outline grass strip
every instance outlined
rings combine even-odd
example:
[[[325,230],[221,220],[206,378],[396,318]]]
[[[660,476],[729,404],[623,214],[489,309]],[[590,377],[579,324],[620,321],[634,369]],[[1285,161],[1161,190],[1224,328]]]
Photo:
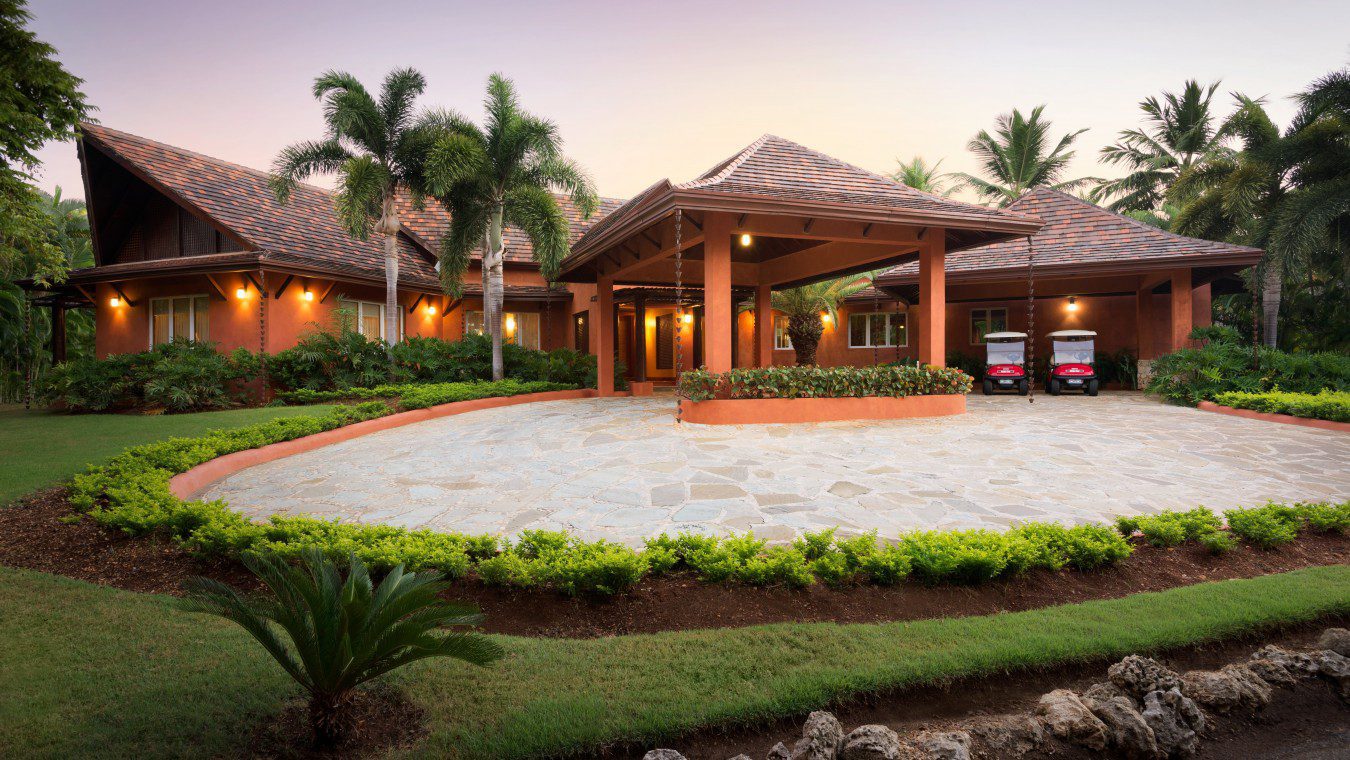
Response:
[[[655,742],[706,726],[752,723],[807,711],[845,697],[943,680],[1150,651],[1239,636],[1256,630],[1350,612],[1350,566],[1340,565],[1010,614],[886,624],[790,624],[580,640],[500,638],[510,656],[494,668],[478,669],[451,662],[418,662],[396,679],[428,714],[430,737],[405,755],[492,758],[581,755],[612,741]],[[146,757],[237,753],[253,721],[296,692],[244,633],[220,621],[176,612],[167,598],[133,594],[26,571],[0,570],[0,755]]]

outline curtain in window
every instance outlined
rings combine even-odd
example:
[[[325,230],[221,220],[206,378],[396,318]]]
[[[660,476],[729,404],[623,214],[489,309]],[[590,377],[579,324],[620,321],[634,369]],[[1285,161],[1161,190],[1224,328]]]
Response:
[[[378,339],[383,337],[382,332],[383,315],[381,306],[377,304],[361,302],[359,306],[359,313],[358,330],[364,336],[370,339]]]
[[[198,296],[193,299],[193,339],[200,342],[205,342],[209,340],[209,298],[205,296]]]
[[[157,299],[151,301],[152,345],[156,345],[168,342],[171,338],[170,334],[171,316],[171,302],[167,299]]]
[[[536,313],[514,313],[509,316],[514,317],[516,326],[513,340],[516,344],[526,348],[536,349],[540,348],[540,315]]]

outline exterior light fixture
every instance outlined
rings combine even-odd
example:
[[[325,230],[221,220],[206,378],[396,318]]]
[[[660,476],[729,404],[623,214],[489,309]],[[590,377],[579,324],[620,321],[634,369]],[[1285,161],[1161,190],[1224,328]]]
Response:
[[[1076,301],[1076,297],[1068,297],[1068,301],[1066,310],[1070,312],[1074,312],[1078,311],[1079,307]]]
[[[751,245],[752,239],[751,234],[745,233],[740,236],[740,245],[743,247],[747,247]]]
[[[686,324],[691,324],[694,318],[692,313],[685,313],[682,317],[682,321]]]
[[[121,306],[121,300],[119,296],[113,295],[109,300],[109,305],[113,308],[117,308]]]
[[[427,313],[434,315],[437,310],[436,306],[433,304],[428,304],[427,309]]]
[[[505,321],[505,329],[509,332],[514,332],[516,327],[516,321],[514,315],[507,315]]]
[[[236,289],[235,294],[238,299],[242,300],[247,298],[248,292],[246,287],[241,287]]]
[[[310,290],[307,289],[303,291],[303,299],[306,301],[314,301],[314,293]]]
[[[832,320],[831,316],[827,313],[823,313],[821,316],[821,320],[822,324],[826,325],[830,324]]]

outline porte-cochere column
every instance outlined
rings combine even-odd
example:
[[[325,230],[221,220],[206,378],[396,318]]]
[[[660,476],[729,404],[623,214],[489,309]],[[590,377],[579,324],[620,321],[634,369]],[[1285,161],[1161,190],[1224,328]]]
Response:
[[[946,299],[945,280],[945,230],[941,228],[929,228],[925,236],[925,243],[920,252],[919,271],[919,295],[920,309],[918,358],[921,363],[941,367],[945,366]]]

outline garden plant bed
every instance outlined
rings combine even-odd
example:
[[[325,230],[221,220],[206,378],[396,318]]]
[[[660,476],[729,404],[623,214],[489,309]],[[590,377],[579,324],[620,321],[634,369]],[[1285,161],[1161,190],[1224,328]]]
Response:
[[[1341,422],[1330,420],[1302,417],[1286,414],[1272,413],[1226,406],[1209,401],[1202,401],[1197,405],[1200,410],[1245,418],[1339,432],[1350,433],[1350,422]]]
[[[913,580],[894,587],[860,585],[834,589],[819,583],[802,590],[702,582],[685,573],[646,578],[627,593],[606,598],[568,598],[553,590],[488,587],[471,578],[455,583],[452,595],[479,605],[487,616],[486,631],[519,635],[582,638],[677,630],[737,627],[777,622],[871,622],[970,616],[1031,609],[1095,599],[1105,599],[1217,580],[1252,577],[1312,566],[1343,563],[1350,552],[1350,536],[1306,533],[1290,544],[1268,552],[1243,545],[1218,558],[1192,544],[1161,550],[1138,541],[1133,555],[1100,572],[1040,571],[974,586],[925,586]],[[27,497],[0,511],[0,564],[52,573],[133,591],[178,594],[182,579],[199,573],[249,590],[257,585],[236,561],[219,558],[201,559],[158,537],[132,538],[88,520],[63,521],[75,514],[65,499],[66,489],[54,488]]]
[[[889,693],[875,693],[834,706],[831,712],[846,726],[884,724],[902,735],[958,729],[964,719],[1032,711],[1041,695],[1060,688],[1081,692],[1102,679],[1104,670],[1118,657],[1070,663],[1066,665],[961,679]],[[1290,689],[1261,711],[1236,710],[1220,716],[1210,712],[1211,726],[1205,730],[1196,758],[1334,758],[1350,727],[1350,709],[1329,683],[1314,683],[1303,689]],[[1252,651],[1271,644],[1294,650],[1311,648],[1321,632],[1329,626],[1342,626],[1349,617],[1333,615],[1322,620],[1271,629],[1224,640],[1147,653],[1176,672],[1217,669],[1228,663],[1246,660]],[[689,760],[723,760],[743,752],[756,757],[775,744],[799,733],[804,716],[795,716],[752,727],[701,731],[661,744],[677,748]],[[1046,744],[1018,758],[1091,759],[1104,755],[1049,737]],[[638,760],[646,751],[637,747],[617,746],[598,756],[599,760]]]
[[[685,422],[701,424],[754,424],[809,423],[854,420],[906,419],[957,415],[966,412],[966,399],[964,395],[948,394],[899,397],[715,399],[700,401],[681,400],[681,419]]]

